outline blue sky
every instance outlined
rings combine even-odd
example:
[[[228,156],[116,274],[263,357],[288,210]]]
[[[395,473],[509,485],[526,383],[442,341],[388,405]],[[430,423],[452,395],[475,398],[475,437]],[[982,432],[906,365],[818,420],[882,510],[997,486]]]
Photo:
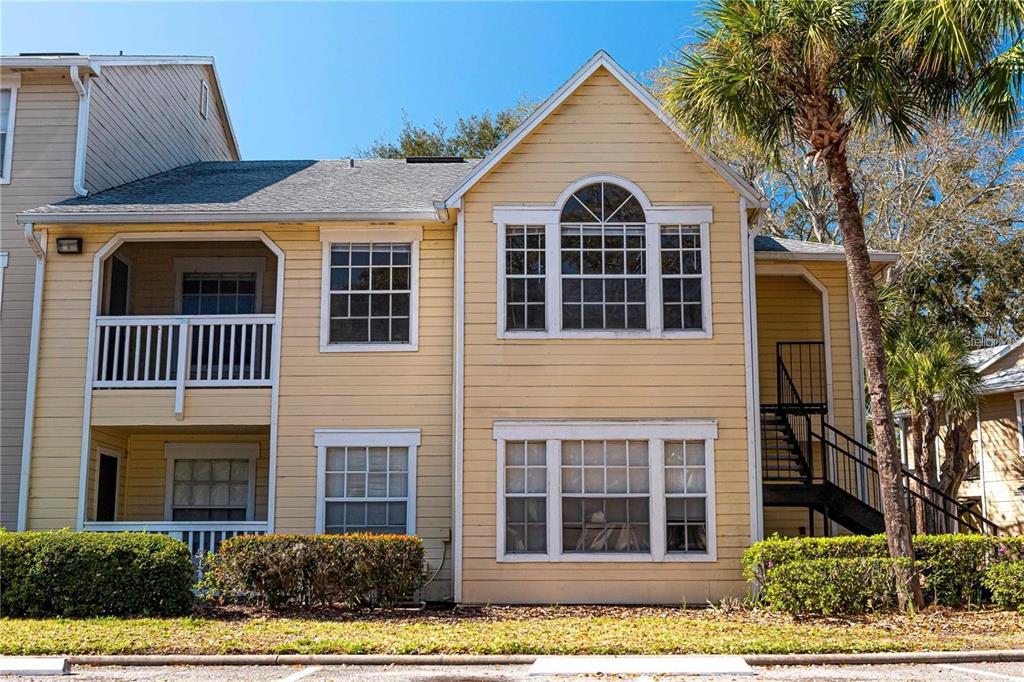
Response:
[[[604,48],[626,69],[640,75],[664,61],[692,34],[699,6],[693,2],[655,3],[291,3],[240,2],[220,3],[23,3],[4,0],[0,5],[0,51],[4,53],[64,51],[99,54],[189,54],[214,56],[244,158],[343,158],[382,136],[393,137],[400,129],[403,108],[415,122],[427,122],[507,107],[521,98],[544,99],[598,49]]]

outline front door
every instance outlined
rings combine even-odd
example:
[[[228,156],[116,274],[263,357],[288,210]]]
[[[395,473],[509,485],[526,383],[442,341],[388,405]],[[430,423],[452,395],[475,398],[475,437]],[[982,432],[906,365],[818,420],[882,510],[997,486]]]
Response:
[[[96,516],[96,521],[114,521],[116,513],[117,490],[119,459],[111,455],[100,453],[99,458]]]

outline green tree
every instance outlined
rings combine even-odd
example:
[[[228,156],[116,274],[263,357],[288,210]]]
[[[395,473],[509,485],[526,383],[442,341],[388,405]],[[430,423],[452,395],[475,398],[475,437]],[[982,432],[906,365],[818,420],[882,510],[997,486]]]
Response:
[[[356,152],[360,156],[378,158],[404,158],[416,156],[458,156],[468,158],[483,158],[531,114],[537,105],[522,99],[517,105],[493,114],[489,112],[458,118],[452,130],[441,120],[435,121],[432,128],[414,124],[403,110],[403,128],[396,141],[389,141],[382,138],[373,143],[369,149]]]
[[[937,488],[944,487],[952,498],[958,492],[940,477],[936,445],[943,416],[952,434],[970,416],[976,405],[976,393],[981,376],[969,361],[970,348],[960,333],[950,328],[937,329],[925,319],[909,316],[898,330],[887,339],[886,353],[893,407],[908,413],[910,449],[913,455],[915,472],[918,478]],[[947,453],[943,462],[943,479],[957,478],[957,488],[966,470],[966,462],[956,453]],[[934,531],[927,524],[925,506],[917,503],[915,510],[918,533]],[[927,495],[924,489],[917,491],[923,496]]]
[[[902,493],[901,470],[888,384],[883,332],[864,230],[864,218],[847,151],[854,131],[881,126],[897,145],[908,145],[924,132],[929,120],[947,118],[962,111],[996,133],[1005,134],[1017,122],[1024,71],[1024,0],[889,0],[713,0],[704,13],[707,25],[698,31],[698,44],[683,51],[663,95],[666,109],[706,143],[722,130],[750,141],[773,158],[787,145],[800,141],[812,162],[823,167],[835,205],[863,347],[880,477],[881,498],[891,556],[913,559],[910,525]],[[919,580],[911,574],[903,576],[916,605],[922,604]],[[908,594],[901,594],[901,605],[909,605]]]

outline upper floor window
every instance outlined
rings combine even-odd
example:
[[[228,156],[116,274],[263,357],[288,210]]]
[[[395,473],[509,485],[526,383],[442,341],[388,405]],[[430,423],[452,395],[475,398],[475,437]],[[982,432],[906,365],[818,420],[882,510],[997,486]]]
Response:
[[[343,229],[324,238],[323,297],[321,315],[321,351],[415,350],[417,345],[418,267],[418,229],[414,235],[408,230],[383,231],[372,235],[353,230],[350,239]],[[409,235],[417,238],[406,241]]]
[[[15,114],[17,88],[2,88],[0,92],[0,182],[6,183],[10,181],[11,175],[11,166],[13,150]]]
[[[663,207],[651,205],[637,186],[618,178],[595,178],[572,186],[554,206],[495,206],[494,218],[499,228],[499,261],[498,286],[500,310],[498,336],[548,337],[628,336],[637,337],[707,337],[711,335],[708,235],[711,207]]]

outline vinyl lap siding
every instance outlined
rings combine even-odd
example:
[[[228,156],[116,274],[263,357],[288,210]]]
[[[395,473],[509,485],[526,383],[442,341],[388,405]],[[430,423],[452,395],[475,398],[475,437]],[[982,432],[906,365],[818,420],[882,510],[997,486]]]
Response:
[[[1021,470],[1024,454],[1021,449],[1016,412],[1016,406],[1012,392],[982,397],[978,410],[982,421],[981,430],[986,503],[987,516],[1008,534],[1017,535],[1024,533],[1024,499],[1016,491],[1024,482],[1024,474]]]
[[[315,525],[316,450],[312,436],[316,428],[420,428],[423,434],[417,462],[417,534],[424,539],[430,573],[438,568],[451,533],[451,446],[453,226],[425,226],[420,251],[419,351],[407,353],[320,353],[319,344],[321,256],[319,225],[234,225],[167,225],[164,230],[261,230],[286,252],[279,419],[276,531],[311,533]],[[84,236],[83,255],[51,259],[47,267],[36,423],[29,512],[30,528],[57,528],[74,525],[81,439],[83,398],[93,253],[118,232],[152,231],[140,226],[86,226],[50,229],[50,244],[60,233]],[[140,422],[154,424],[153,428],[181,426],[173,417],[171,391],[103,391],[94,404],[93,425],[129,427]],[[186,423],[216,422],[227,429],[247,418],[236,401],[270,393],[264,389],[191,389],[186,392]],[[431,598],[450,597],[450,552],[426,595]],[[195,400],[206,401],[206,406],[191,410]]]
[[[738,558],[750,540],[747,437],[738,195],[605,71],[599,70],[466,196],[466,372],[465,405],[463,600],[469,602],[694,602],[744,591]],[[491,430],[495,419],[718,418],[720,436],[716,442],[717,563],[518,563],[498,564],[495,559],[496,514],[496,446]],[[552,203],[571,182],[591,174],[615,174],[636,182],[656,204],[713,204],[714,216],[711,232],[713,338],[698,340],[500,340],[496,338],[496,229],[491,217],[494,204]]]
[[[205,65],[168,65],[126,66],[104,65],[92,85],[86,165],[86,185],[91,193],[136,180],[177,167],[201,161],[237,159],[229,134],[222,104],[216,95],[212,69]],[[199,112],[201,81],[210,86],[210,104],[208,118],[203,118]]]
[[[0,250],[9,253],[9,265],[4,271],[3,301],[0,307],[0,452],[0,525],[13,529],[17,516],[25,396],[32,310],[32,295],[35,259],[15,218],[17,212],[73,196],[73,176],[78,98],[65,70],[24,72],[17,95],[11,179],[10,184],[0,186]]]

